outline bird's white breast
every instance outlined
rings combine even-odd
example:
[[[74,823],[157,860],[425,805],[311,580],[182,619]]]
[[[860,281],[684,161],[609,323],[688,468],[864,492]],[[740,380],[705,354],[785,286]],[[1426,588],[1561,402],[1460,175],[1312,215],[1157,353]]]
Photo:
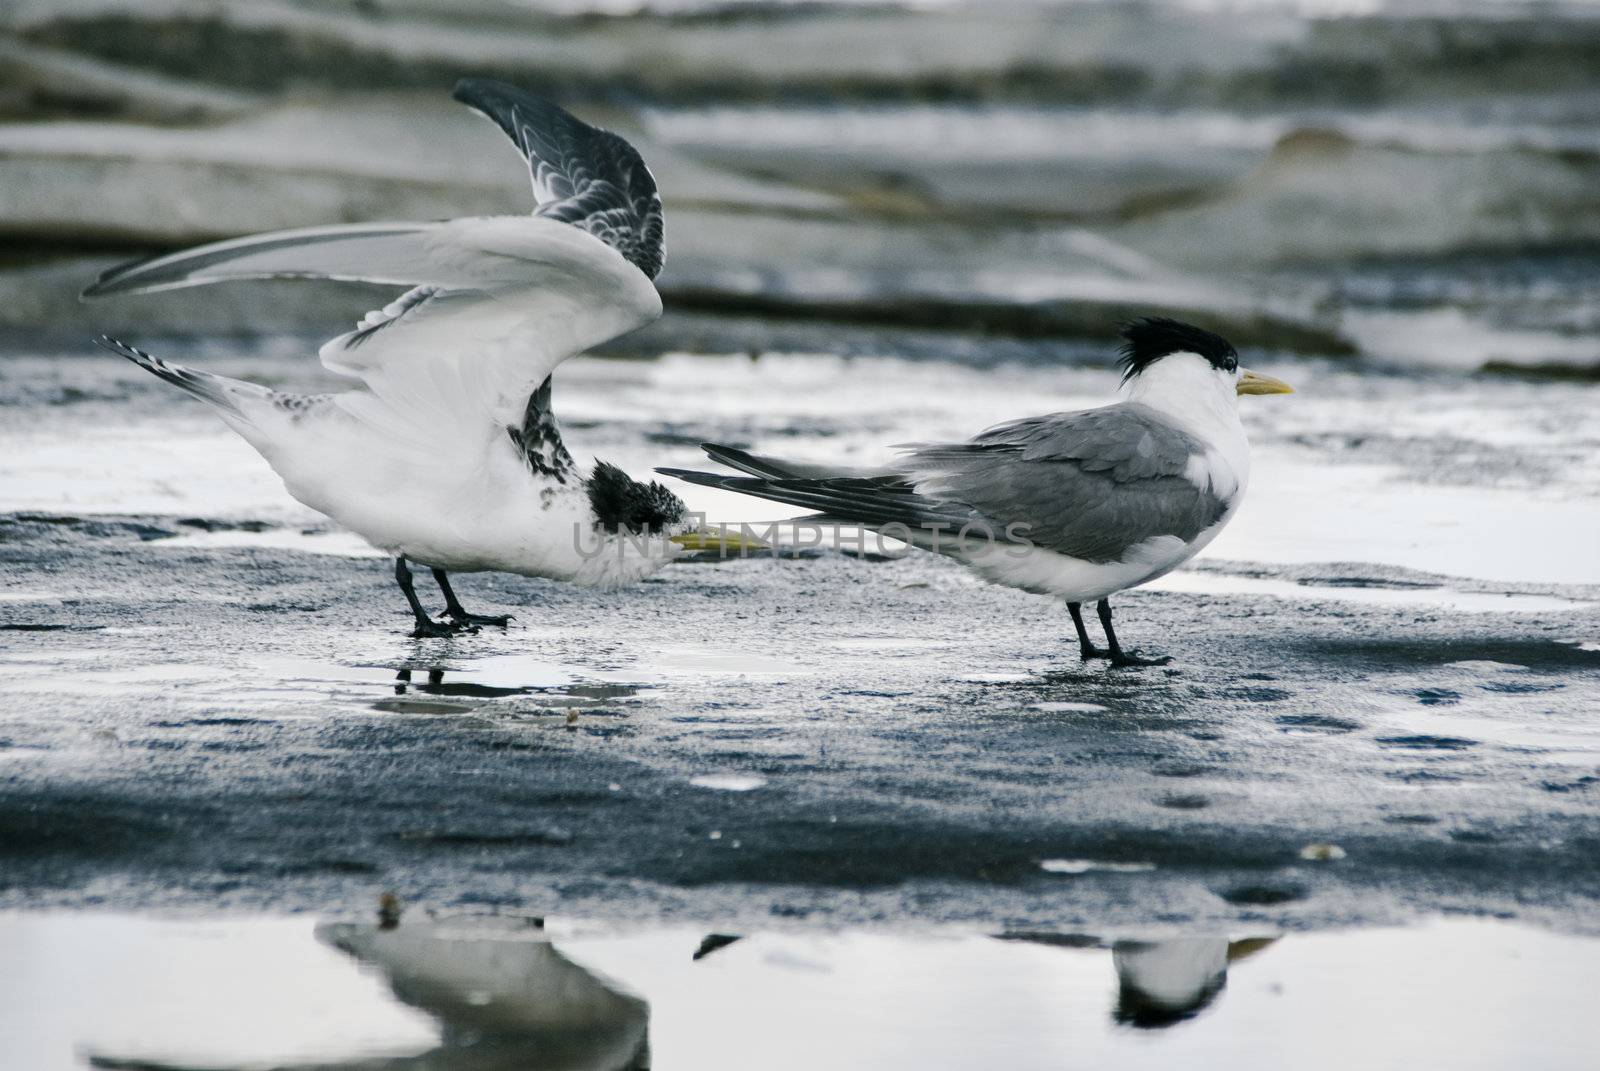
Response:
[[[1162,535],[1134,544],[1125,551],[1122,560],[1109,562],[1091,562],[1037,546],[1007,546],[998,544],[964,560],[985,579],[1033,593],[1060,597],[1070,602],[1093,601],[1145,582],[1170,570],[1193,555],[1193,545],[1176,536]]]
[[[257,445],[292,495],[385,552],[449,571],[500,571],[603,587],[621,586],[649,576],[681,552],[663,538],[626,537],[599,531],[579,471],[567,474],[564,483],[532,472],[504,434],[495,434],[492,425],[476,436],[453,430],[436,439],[395,437],[392,422],[372,423],[345,408],[330,406],[314,420],[301,421]]]

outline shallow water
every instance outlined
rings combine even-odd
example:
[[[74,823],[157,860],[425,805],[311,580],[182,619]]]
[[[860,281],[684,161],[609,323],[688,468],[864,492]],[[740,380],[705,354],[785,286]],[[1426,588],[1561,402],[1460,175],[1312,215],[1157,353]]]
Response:
[[[1591,462],[1600,443],[1600,387],[1356,371],[1247,353],[1247,359],[1297,384],[1296,396],[1242,400],[1241,413],[1253,442],[1251,491],[1239,515],[1206,552],[1207,558],[1266,564],[1361,562],[1498,584],[1600,584],[1600,469]],[[737,442],[765,452],[859,465],[890,461],[894,443],[964,437],[991,424],[1030,413],[1103,404],[1116,388],[1109,369],[1010,365],[980,368],[944,361],[776,353],[759,358],[670,353],[655,361],[579,360],[557,375],[568,444],[578,456],[599,456],[643,477],[656,465],[702,467],[701,441]],[[0,473],[2,508],[61,514],[154,514],[198,519],[172,529],[172,546],[216,549],[266,547],[365,557],[373,552],[290,499],[261,458],[198,405],[112,358],[18,358],[0,361],[0,403],[8,403],[0,446],[12,460]],[[206,366],[307,391],[325,388],[321,370],[286,344],[245,357],[195,354]],[[674,486],[690,505],[718,523],[765,523],[801,511],[703,487]],[[1374,596],[1348,587],[1340,595],[1464,607],[1477,599],[1399,588]],[[1216,578],[1186,580],[1187,590],[1224,590]]]
[[[0,982],[0,1027],[15,1066],[40,1071],[87,1067],[196,1068],[384,1066],[443,1069],[536,1068],[1040,1068],[1065,1066],[1282,1068],[1535,1067],[1557,1071],[1587,1067],[1600,1035],[1588,1007],[1600,973],[1600,943],[1487,920],[1437,920],[1420,926],[1284,935],[1268,929],[1230,933],[980,933],[972,930],[811,932],[789,928],[737,935],[687,927],[620,928],[565,918],[405,916],[396,928],[278,916],[196,920],[91,913],[78,915],[0,914],[0,943],[8,968]]]

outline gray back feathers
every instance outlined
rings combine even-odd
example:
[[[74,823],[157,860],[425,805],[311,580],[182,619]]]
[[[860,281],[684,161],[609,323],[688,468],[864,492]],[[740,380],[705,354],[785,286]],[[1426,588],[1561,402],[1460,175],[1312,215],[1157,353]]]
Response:
[[[996,522],[1019,525],[1017,533],[1039,546],[1091,562],[1119,561],[1130,546],[1158,536],[1175,536],[1187,542],[1224,517],[1227,502],[1183,476],[1191,457],[1204,450],[1199,442],[1146,407],[1130,402],[1099,409],[1031,418],[990,429],[966,443],[915,448],[905,462],[919,495],[935,500],[959,502]]]
[[[707,448],[712,456],[759,475],[741,478],[675,470],[660,470],[687,480],[815,509],[819,518],[876,527],[943,528],[943,546],[965,525],[1001,540],[1008,537],[1090,562],[1121,561],[1131,546],[1162,535],[1189,541],[1225,516],[1229,503],[1184,476],[1191,458],[1204,449],[1197,440],[1142,404],[1122,403],[1098,409],[1030,418],[994,427],[965,442],[915,445],[893,474],[865,476],[843,472],[833,475],[790,475],[760,470],[794,471],[789,465],[751,464],[752,456],[722,448]]]

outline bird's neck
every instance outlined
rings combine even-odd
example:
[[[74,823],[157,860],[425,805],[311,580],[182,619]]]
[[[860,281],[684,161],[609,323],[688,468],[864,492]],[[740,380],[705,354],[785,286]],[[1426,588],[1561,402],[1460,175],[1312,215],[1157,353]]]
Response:
[[[1125,399],[1144,405],[1209,440],[1243,437],[1238,413],[1238,398],[1232,378],[1219,373],[1201,358],[1169,358],[1157,362],[1133,378],[1124,388]]]

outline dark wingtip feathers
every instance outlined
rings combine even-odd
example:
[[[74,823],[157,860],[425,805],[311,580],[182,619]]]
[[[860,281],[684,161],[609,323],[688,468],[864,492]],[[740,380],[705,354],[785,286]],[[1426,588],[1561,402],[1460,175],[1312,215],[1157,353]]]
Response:
[[[101,271],[93,282],[79,292],[79,301],[87,301],[121,292],[127,288],[120,285],[125,277],[133,270],[150,262],[155,257],[146,257],[116,265]]]
[[[783,478],[792,474],[779,465],[738,448],[712,443],[701,443],[701,448],[709,458],[723,465],[747,474],[768,478]]]
[[[237,407],[219,387],[219,379],[206,373],[195,372],[180,366],[172,365],[146,352],[107,335],[102,335],[93,339],[96,345],[130,361],[161,379],[221,408],[237,412]]]
[[[593,129],[550,100],[534,95],[509,84],[486,78],[463,78],[456,82],[452,91],[453,99],[477,111],[495,122],[526,153],[530,147],[523,143],[513,112],[519,108],[523,111],[525,120],[537,117],[537,121],[545,125],[552,121],[571,123],[584,129]]]
[[[686,482],[704,486],[719,487],[723,486],[726,481],[733,478],[726,475],[666,467],[659,467],[653,470],[658,474],[682,480]]]
[[[459,79],[454,85],[452,91],[452,99],[487,114],[496,102],[504,99],[506,87],[501,83],[489,79],[470,77]]]
[[[93,340],[96,345],[106,350],[143,366],[154,364],[161,364],[160,360],[149,354],[108,335],[102,334]]]
[[[152,355],[108,335],[101,335],[93,339],[96,345],[137,365],[163,379],[190,390],[196,389],[184,382],[184,377],[195,379],[193,375],[186,370],[172,366]]]
[[[1234,346],[1221,336],[1189,323],[1168,317],[1142,317],[1126,323],[1122,329],[1119,362],[1124,383],[1138,375],[1159,359],[1173,353],[1196,353],[1221,370],[1232,371],[1237,367],[1238,356]]]

